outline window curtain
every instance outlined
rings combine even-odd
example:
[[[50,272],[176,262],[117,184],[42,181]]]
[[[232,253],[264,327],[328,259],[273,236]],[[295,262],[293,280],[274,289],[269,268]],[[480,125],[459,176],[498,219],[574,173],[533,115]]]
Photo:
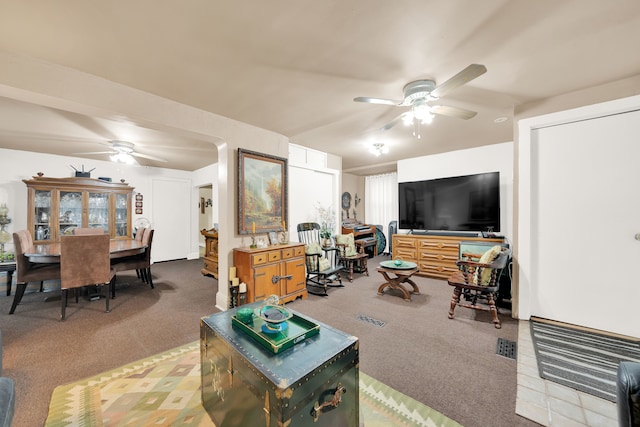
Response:
[[[390,222],[398,219],[398,189],[397,172],[392,173],[367,176],[365,179],[365,223],[372,225],[380,225],[387,241],[387,245],[384,252],[388,252],[390,238],[389,233],[388,226]]]

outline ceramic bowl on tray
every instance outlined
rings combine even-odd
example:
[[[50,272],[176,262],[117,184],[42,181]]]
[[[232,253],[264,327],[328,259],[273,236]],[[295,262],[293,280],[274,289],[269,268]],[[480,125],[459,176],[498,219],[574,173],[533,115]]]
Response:
[[[291,312],[283,306],[277,305],[270,305],[268,304],[263,306],[256,310],[255,315],[267,323],[271,324],[275,324],[283,322],[291,318],[292,316]]]

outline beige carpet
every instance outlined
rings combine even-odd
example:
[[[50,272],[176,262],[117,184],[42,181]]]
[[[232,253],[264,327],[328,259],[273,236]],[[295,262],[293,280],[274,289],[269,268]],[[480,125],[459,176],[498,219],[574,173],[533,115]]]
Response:
[[[201,404],[200,387],[200,345],[197,341],[77,382],[57,387],[53,392],[45,427],[72,426],[86,427],[103,426],[214,426]],[[365,427],[412,426],[461,426],[440,413],[360,372],[360,405]]]

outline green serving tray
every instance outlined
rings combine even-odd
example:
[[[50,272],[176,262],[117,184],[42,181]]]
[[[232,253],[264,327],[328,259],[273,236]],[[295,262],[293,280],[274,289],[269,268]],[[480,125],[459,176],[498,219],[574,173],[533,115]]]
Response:
[[[291,347],[307,338],[318,334],[321,326],[311,321],[303,318],[293,313],[292,317],[286,321],[288,327],[286,331],[275,333],[266,333],[262,331],[262,325],[267,322],[254,315],[252,322],[246,324],[236,318],[235,314],[231,316],[232,325],[242,330],[271,352],[277,354]]]

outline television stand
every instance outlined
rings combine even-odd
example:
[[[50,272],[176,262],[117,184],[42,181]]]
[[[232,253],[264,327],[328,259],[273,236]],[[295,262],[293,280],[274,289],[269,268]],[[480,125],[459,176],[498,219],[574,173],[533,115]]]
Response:
[[[418,266],[418,275],[441,279],[446,279],[454,272],[458,270],[456,262],[459,258],[459,246],[461,241],[494,242],[498,244],[504,243],[504,238],[488,238],[478,237],[478,233],[459,233],[448,231],[425,231],[426,234],[396,234],[392,235],[392,259],[415,262]]]

